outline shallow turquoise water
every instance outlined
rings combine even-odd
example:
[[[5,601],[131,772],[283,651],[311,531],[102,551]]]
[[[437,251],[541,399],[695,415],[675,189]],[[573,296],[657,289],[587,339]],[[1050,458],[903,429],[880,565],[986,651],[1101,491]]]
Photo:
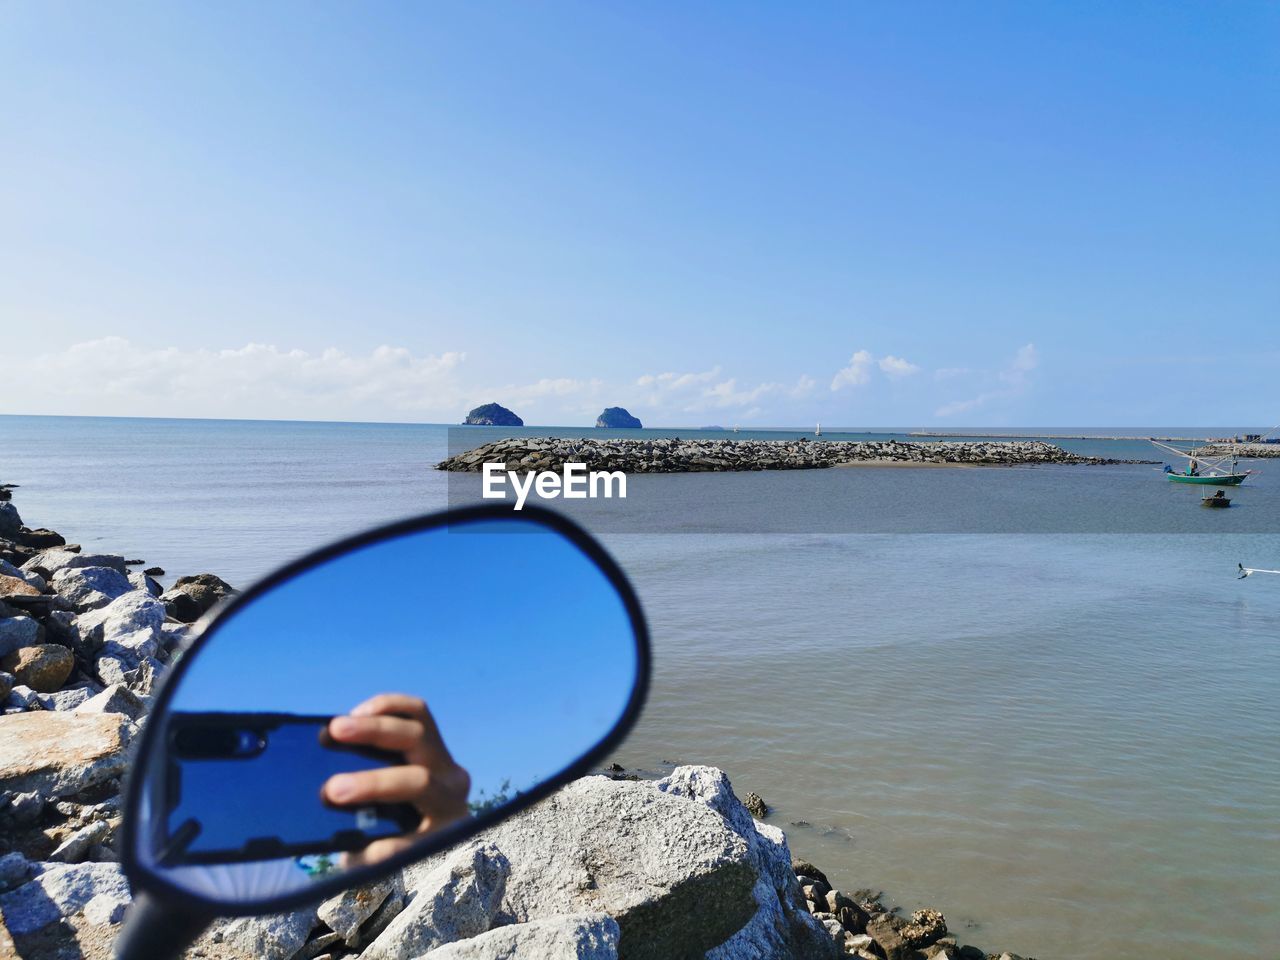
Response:
[[[1143,466],[957,470],[846,469],[789,473],[633,477],[627,504],[588,503],[581,513],[631,572],[652,620],[658,673],[647,713],[618,759],[651,769],[664,760],[717,763],[769,801],[797,851],[818,861],[843,886],[879,885],[906,905],[935,905],[971,942],[1049,958],[1269,956],[1280,928],[1280,578],[1234,579],[1236,562],[1280,569],[1279,463],[1243,489],[1232,511],[1202,511],[1193,499]],[[447,430],[432,426],[0,417],[0,481],[21,483],[14,499],[29,524],[51,526],[87,546],[132,554],[179,574],[209,569],[241,584],[309,547],[376,522],[443,506],[449,494],[446,476],[429,468],[446,453]],[[1145,445],[1066,440],[1062,445],[1110,457],[1149,456]],[[510,431],[475,428],[476,443]]]

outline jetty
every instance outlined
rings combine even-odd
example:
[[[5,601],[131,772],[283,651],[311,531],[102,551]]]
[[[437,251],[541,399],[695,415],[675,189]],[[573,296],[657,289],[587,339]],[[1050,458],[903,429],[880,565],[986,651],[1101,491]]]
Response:
[[[812,469],[851,465],[983,465],[1104,464],[1142,462],[1075,455],[1053,444],[1037,441],[974,441],[952,442],[765,440],[651,438],[620,439],[516,437],[499,440],[458,453],[437,464],[437,470],[480,473],[485,463],[501,463],[508,472],[560,470],[565,463],[581,463],[593,470],[618,470],[629,473],[677,473]]]

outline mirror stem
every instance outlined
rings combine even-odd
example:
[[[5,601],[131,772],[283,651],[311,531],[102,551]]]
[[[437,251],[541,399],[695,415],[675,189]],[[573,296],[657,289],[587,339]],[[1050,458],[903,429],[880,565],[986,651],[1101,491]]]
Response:
[[[210,914],[163,902],[143,892],[139,892],[128,911],[123,929],[115,945],[115,960],[172,960],[179,957],[200,935],[213,919]]]

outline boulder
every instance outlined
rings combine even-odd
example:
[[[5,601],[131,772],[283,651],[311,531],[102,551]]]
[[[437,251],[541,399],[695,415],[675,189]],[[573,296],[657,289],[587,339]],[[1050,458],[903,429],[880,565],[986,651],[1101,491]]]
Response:
[[[0,656],[6,655],[21,648],[38,644],[40,637],[40,624],[35,620],[26,616],[16,616],[0,618]]]
[[[12,674],[0,670],[0,702],[7,700],[16,682]]]
[[[42,644],[22,648],[0,657],[0,667],[14,676],[18,682],[29,687],[39,693],[51,693],[60,689],[70,675],[75,665],[75,658],[68,648],[55,644]]]
[[[35,878],[15,889],[0,896],[0,912],[8,929],[15,937],[38,932],[63,918],[77,915],[96,897],[104,895],[122,901],[129,899],[129,887],[117,863],[84,863],[66,865],[48,864]]]
[[[792,866],[792,857],[781,829],[756,821],[734,793],[731,782],[723,771],[710,766],[681,766],[652,786],[663,793],[704,804],[722,817],[732,830],[747,841],[748,860],[756,879],[751,893],[757,908],[749,921],[731,937],[707,954],[708,960],[735,960],[761,956],[837,957],[842,953],[824,926],[810,915]]]
[[[65,567],[52,575],[53,590],[68,601],[78,610],[84,611],[105,606],[124,594],[134,589],[128,577],[112,567]]]
[[[192,623],[222,599],[234,593],[234,589],[214,574],[206,573],[179,578],[171,589],[161,594],[168,616],[183,623]]]
[[[501,926],[473,938],[442,946],[429,954],[430,960],[525,960],[530,957],[545,960],[617,960],[619,932],[617,923],[604,913],[554,917],[517,924]]]
[[[488,403],[477,407],[471,410],[463,421],[464,425],[485,425],[523,427],[524,421],[512,411],[496,403]]]
[[[165,605],[158,599],[141,590],[130,590],[103,607],[92,610],[76,618],[75,627],[78,632],[82,649],[89,651],[103,650],[111,654],[131,659],[135,665],[144,656],[153,655],[158,648],[163,624],[165,620]]]
[[[26,882],[32,875],[34,871],[33,865],[19,852],[11,852],[0,856],[0,892],[8,891]]]
[[[38,588],[29,583],[24,579],[0,574],[0,600],[5,600],[12,597],[33,596],[39,596],[41,592]]]
[[[911,922],[900,931],[904,939],[913,947],[918,949],[932,944],[948,933],[944,915],[937,910],[926,908],[914,912],[911,917]]]
[[[39,694],[23,684],[14,683],[11,687],[9,695],[4,704],[6,710],[20,711],[24,710],[41,709],[38,698]]]
[[[634,958],[670,956],[690,952],[702,953],[725,941],[751,919],[757,908],[751,893],[756,879],[748,861],[748,845],[717,813],[706,806],[660,792],[647,783],[617,781],[588,776],[483,835],[506,854],[512,865],[502,906],[501,922],[518,923],[542,917],[602,911],[618,921],[623,952]]]
[[[360,928],[382,905],[391,894],[399,895],[397,878],[388,878],[372,884],[346,890],[321,904],[317,911],[319,919],[349,943],[353,943]]]
[[[76,709],[90,698],[94,692],[86,686],[72,686],[67,688],[49,693],[43,693],[37,694],[37,699],[43,709],[68,711]]]
[[[13,538],[23,546],[38,550],[42,550],[65,545],[66,541],[62,536],[54,531],[45,528],[29,529],[24,528]]]
[[[768,814],[769,808],[761,796],[753,791],[748,793],[746,797],[742,803],[755,819],[764,819]]]
[[[163,664],[150,655],[137,658],[131,653],[125,653],[105,653],[97,659],[95,666],[99,676],[105,686],[125,686],[133,693],[141,698],[149,697],[154,689],[163,671]]]
[[[376,940],[403,909],[406,903],[406,896],[401,881],[374,913],[346,943],[351,950],[361,951],[369,944]]]
[[[0,502],[0,537],[8,539],[16,539],[17,535],[23,528],[22,520],[15,506],[9,501]]]
[[[107,839],[111,831],[111,825],[106,820],[99,820],[89,824],[72,834],[48,855],[47,859],[52,862],[75,863],[85,859],[86,854],[94,845]]]
[[[804,860],[797,858],[793,858],[791,866],[794,873],[798,876],[805,876],[820,880],[830,888],[829,880],[823,872],[809,861]]]
[[[510,865],[506,857],[491,843],[473,842],[405,871],[404,886],[412,898],[361,955],[362,960],[409,960],[445,944],[476,936],[490,929],[501,904]]]
[[[334,954],[328,949],[332,947],[339,951],[343,950],[342,939],[337,933],[329,932],[312,936],[304,946],[291,960],[332,960]]]
[[[124,575],[128,573],[127,568],[123,557],[114,555],[84,554],[70,550],[65,546],[44,550],[23,564],[23,571],[42,570],[51,576],[62,569],[82,567],[109,567]]]
[[[832,890],[827,893],[825,898],[827,911],[834,915],[844,928],[852,934],[863,934],[870,916],[851,898],[837,890]]]
[[[45,582],[42,577],[37,574],[23,570],[18,566],[0,557],[0,575],[23,580],[34,586],[43,589]]]
[[[150,576],[139,572],[130,572],[128,576],[128,580],[131,585],[132,589],[142,590],[153,596],[160,596],[164,590],[159,583]]]
[[[197,601],[183,591],[172,590],[161,593],[160,598],[164,602],[167,618],[186,624],[193,623],[200,618],[201,612]]]
[[[77,714],[119,714],[134,720],[140,719],[147,709],[140,697],[123,684],[112,684],[74,708]]]
[[[600,414],[595,424],[597,428],[615,428],[638,429],[643,427],[640,420],[629,413],[624,407],[607,407]]]
[[[893,924],[893,918],[888,914],[880,914],[871,918],[866,925],[866,932],[875,942],[880,953],[888,960],[909,960],[913,953],[912,949],[900,933],[897,925]]]
[[[15,793],[37,792],[42,798],[71,796],[101,781],[121,775],[126,765],[125,751],[133,731],[133,725],[121,714],[87,714],[39,711],[0,716],[0,790]]]
[[[588,912],[605,912],[619,923],[619,953],[633,959],[706,954],[714,960],[794,954],[817,958],[836,955],[829,936],[804,908],[781,831],[757,824],[736,798],[724,774],[711,768],[683,767],[658,784],[586,777],[482,836],[507,855],[512,867],[498,920],[503,924]]]
[[[192,627],[187,624],[175,624],[166,622],[161,629],[161,645],[167,651],[171,651],[179,647],[184,646],[192,634]]]
[[[113,892],[96,894],[84,908],[83,913],[86,922],[95,926],[109,926],[118,924],[122,922],[129,900]]]
[[[217,958],[217,960],[288,960],[296,955],[306,943],[311,932],[317,925],[316,911],[314,907],[290,913],[269,915],[264,917],[244,917],[221,921],[207,930],[192,948],[188,956]]]

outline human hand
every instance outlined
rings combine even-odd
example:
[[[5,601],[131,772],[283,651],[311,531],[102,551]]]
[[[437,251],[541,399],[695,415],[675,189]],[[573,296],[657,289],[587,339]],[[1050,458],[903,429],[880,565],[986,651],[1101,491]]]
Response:
[[[322,787],[322,796],[331,804],[348,807],[372,804],[412,804],[423,818],[417,830],[404,835],[376,840],[360,851],[343,857],[347,866],[378,862],[413,844],[419,837],[468,816],[469,773],[453,760],[423,699],[401,694],[378,694],[355,707],[348,715],[332,718],[327,729],[331,737],[339,743],[372,747],[403,754],[405,764],[331,776]]]

